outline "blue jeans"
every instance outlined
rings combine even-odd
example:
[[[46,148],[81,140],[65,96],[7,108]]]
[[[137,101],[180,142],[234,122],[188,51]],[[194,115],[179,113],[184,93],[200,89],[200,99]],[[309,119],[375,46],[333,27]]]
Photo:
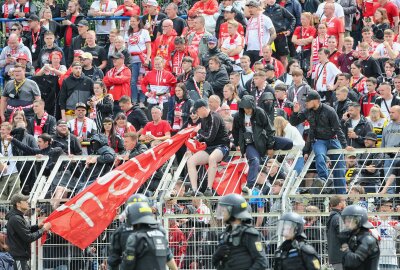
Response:
[[[319,177],[327,180],[329,175],[328,169],[326,165],[326,159],[327,151],[333,149],[342,149],[340,143],[337,139],[321,140],[317,139],[313,144],[313,149],[315,156],[316,169]],[[331,159],[333,164],[337,163],[335,169],[334,167],[333,174],[334,178],[333,181],[336,192],[336,194],[345,194],[346,192],[345,168],[345,163],[343,159],[343,155],[339,155],[335,154],[336,155],[331,155]]]
[[[390,175],[391,169],[388,168],[391,168],[393,166],[393,162],[397,159],[395,158],[391,158],[386,154],[384,157],[384,179],[387,179]],[[387,194],[394,194],[395,192],[396,179],[387,190]]]
[[[305,157],[301,156],[299,157],[298,157],[297,161],[294,167],[294,169],[297,173],[297,175],[300,175],[301,171],[302,172],[304,165],[304,158]]]
[[[259,170],[260,160],[260,156],[258,152],[253,144],[251,144],[246,146],[246,156],[248,163],[249,168],[247,178],[247,187],[252,188],[254,185],[256,181]]]
[[[140,74],[141,62],[136,62],[138,63],[132,63],[131,66],[131,71],[132,75],[131,80],[131,97],[133,102],[135,103],[139,102],[137,101],[144,102],[145,100],[145,96],[141,90],[137,88],[137,83],[139,75]]]

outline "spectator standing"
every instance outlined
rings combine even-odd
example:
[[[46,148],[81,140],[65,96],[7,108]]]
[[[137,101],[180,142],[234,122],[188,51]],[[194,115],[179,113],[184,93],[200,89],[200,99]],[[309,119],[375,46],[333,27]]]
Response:
[[[380,106],[381,109],[386,118],[389,119],[390,115],[390,108],[396,105],[400,105],[400,97],[392,95],[391,85],[389,83],[385,82],[381,83],[378,89],[380,96],[381,97],[376,98],[375,103],[376,105]]]
[[[176,132],[180,131],[183,127],[184,123],[186,123],[187,122],[190,115],[190,110],[193,105],[193,101],[188,97],[188,94],[185,85],[182,83],[178,83],[175,89],[175,102],[174,108],[172,112],[172,114],[169,120],[172,125],[172,132]]]
[[[384,32],[384,42],[380,44],[376,47],[375,51],[372,56],[376,59],[380,60],[381,62],[381,66],[382,68],[384,62],[388,59],[390,59],[395,60],[399,54],[400,50],[400,44],[394,41],[394,32],[390,29],[386,29]]]
[[[205,20],[205,28],[209,33],[214,34],[215,32],[216,21],[214,17],[214,15],[218,10],[218,2],[215,0],[201,0],[197,2],[196,2],[188,12],[188,15],[193,17],[194,16],[202,16]]]
[[[0,112],[0,116],[3,123],[7,119],[12,118],[12,115],[18,108],[23,109],[27,118],[31,118],[33,115],[33,101],[36,99],[40,99],[41,95],[40,90],[37,84],[33,81],[29,79],[25,78],[25,68],[21,64],[17,64],[14,69],[14,80],[8,82],[5,86],[1,97]]]
[[[238,96],[236,88],[233,84],[229,83],[230,84],[226,84],[223,89],[223,99],[221,105],[221,110],[223,105],[227,105],[228,106],[227,108],[229,111],[229,115],[233,115],[239,111],[239,105],[240,99]]]
[[[162,23],[162,34],[156,38],[152,45],[153,46],[152,55],[152,59],[153,59],[158,56],[164,59],[169,59],[172,51],[175,49],[174,42],[176,38],[177,34],[173,27],[173,22],[169,19],[165,19]]]
[[[116,1],[112,0],[96,0],[91,4],[90,9],[87,16],[100,17],[105,16],[103,17],[113,16],[115,11],[118,6]],[[109,43],[108,35],[110,34],[111,29],[115,29],[116,25],[114,20],[96,20],[95,28],[96,36],[97,41],[100,46],[104,46]]]
[[[147,13],[147,15],[142,17],[141,21],[144,27],[143,28],[147,30],[150,34],[151,42],[154,42],[157,37],[158,33],[161,32],[161,22],[168,17],[163,13],[159,11],[159,7],[157,1],[155,0],[148,0],[147,2],[146,0],[145,10]],[[153,46],[152,49],[156,49]]]
[[[42,223],[32,226],[25,220],[24,215],[30,210],[29,197],[21,194],[15,194],[11,199],[12,209],[7,213],[6,218],[8,220],[7,227],[7,243],[10,248],[9,251],[14,260],[14,269],[19,269],[26,270],[30,269],[29,263],[31,256],[31,243],[42,237],[43,233],[49,231],[51,227],[51,223]]]
[[[341,250],[341,244],[339,237],[340,233],[341,213],[346,206],[346,200],[344,197],[335,195],[335,196],[331,197],[329,203],[330,211],[331,211],[326,224],[327,235],[328,251],[328,256],[329,262],[335,270],[342,270],[344,269],[342,265],[343,253]]]
[[[307,74],[308,77],[314,72],[317,65],[319,61],[319,52],[321,48],[327,48],[328,37],[327,30],[327,25],[324,23],[319,23],[317,27],[317,33],[316,37],[312,40],[311,46],[310,67]]]
[[[311,144],[316,157],[316,167],[319,179],[317,179],[316,185],[324,185],[328,178],[328,171],[325,159],[327,150],[332,149],[341,149],[347,148],[347,142],[340,125],[338,117],[333,108],[325,104],[321,104],[321,99],[317,91],[310,91],[306,98],[306,106],[307,110],[300,112],[300,107],[298,103],[294,105],[294,112],[290,119],[291,125],[297,125],[303,122],[307,119],[310,124],[310,128],[308,140],[308,144]],[[334,178],[334,185],[337,194],[344,194],[346,191],[345,168],[345,164],[341,155],[332,155],[332,159],[336,161],[336,168],[333,172]],[[307,154],[308,149],[304,150]],[[322,182],[318,183],[320,179]]]
[[[378,61],[370,54],[370,44],[369,46],[366,42],[362,42],[358,47],[359,52],[358,53],[359,59],[361,60],[362,68],[362,74],[367,77],[372,77],[376,78],[380,76],[382,72],[381,73],[381,68]]]
[[[382,142],[382,137],[383,129],[388,125],[389,121],[384,115],[382,112],[380,107],[376,105],[374,105],[370,110],[369,116],[367,118],[370,123],[371,123],[373,127],[373,131],[378,137],[377,147],[380,147]]]
[[[103,80],[104,76],[103,71],[99,68],[98,67],[93,65],[93,57],[91,53],[90,52],[86,52],[81,55],[82,73],[89,78],[94,82],[99,80]]]
[[[137,133],[131,132],[129,132],[124,134],[124,138],[125,148],[126,152],[125,153],[124,160],[130,159],[139,155],[145,152],[148,148],[138,140],[139,136]]]
[[[132,104],[131,100],[129,96],[122,96],[119,101],[119,105],[121,109],[125,114],[127,118],[127,121],[131,123],[135,128],[137,133],[140,135],[143,128],[147,123],[148,121],[147,117],[143,110],[135,103]]]
[[[237,26],[236,29],[239,35],[244,36],[244,26],[246,25],[246,21],[243,15],[240,11],[238,11],[232,6],[233,2],[233,1],[229,0],[221,2],[223,3],[221,4],[225,6],[224,7],[220,15],[217,20],[217,24],[215,36],[218,38],[219,43],[219,47],[221,46],[225,39],[229,37],[228,28],[228,22],[237,22]]]
[[[135,16],[139,16],[141,12],[140,8],[136,3],[135,5],[134,0],[124,0],[123,5],[119,5],[114,12],[113,16],[126,16],[130,17]],[[120,27],[119,29],[122,37],[123,36],[124,37],[129,27],[129,22],[128,22],[124,20],[120,22]],[[111,30],[110,33],[111,35]]]
[[[103,123],[101,129],[101,134],[104,134],[108,139],[108,146],[110,146],[115,152],[116,153],[121,154],[125,151],[123,138],[119,136],[116,132],[113,122],[112,118],[106,117],[103,119]]]
[[[338,66],[342,73],[350,73],[351,69],[351,65],[356,59],[354,56],[354,49],[353,51],[354,44],[354,39],[351,37],[345,37],[344,40],[344,50],[342,54],[338,57]]]
[[[172,3],[167,4],[166,9],[165,7],[165,12],[168,17],[173,23],[173,28],[176,32],[178,37],[183,36],[185,36],[188,30],[186,21],[180,17],[179,17],[181,12],[179,9],[178,5],[172,2]],[[185,13],[187,12],[186,10]]]
[[[313,24],[313,19],[312,14],[308,12],[304,12],[301,16],[301,26],[296,27],[292,36],[291,42],[295,45],[296,49],[297,56],[300,60],[301,68],[307,71],[310,66],[311,47],[313,40],[317,33],[315,28]],[[295,2],[297,1],[292,1]]]
[[[273,57],[272,56],[273,52],[271,46],[269,45],[264,45],[262,48],[262,53],[263,57],[261,61],[260,61],[264,66],[265,69],[268,66],[266,65],[271,65],[274,67],[275,77],[278,78],[284,74],[285,70],[285,68],[281,61]]]
[[[187,38],[188,44],[187,42],[188,47],[194,51],[197,51],[199,59],[207,52],[207,47],[208,39],[213,35],[205,29],[205,18],[202,16],[198,16],[194,18],[193,23],[193,31],[188,34]]]
[[[134,126],[129,122],[128,123],[127,118],[125,114],[121,112],[115,116],[114,123],[115,128],[116,132],[119,136],[123,138],[125,133],[130,132],[136,132],[136,130]]]
[[[227,23],[228,35],[222,42],[221,47],[221,51],[229,56],[230,60],[235,64],[240,64],[240,58],[243,54],[244,44],[244,39],[242,35],[238,33],[238,22],[234,21],[228,21]]]
[[[19,0],[14,2],[15,7],[14,12],[9,13],[8,19],[27,19],[32,15],[37,15],[38,11],[37,7],[36,6],[32,1],[26,0]],[[22,21],[23,31],[25,33],[29,32],[29,22],[27,21]]]
[[[42,68],[45,64],[49,64],[51,63],[50,56],[52,52],[57,51],[61,53],[61,64],[65,66],[66,62],[64,58],[62,49],[55,44],[55,37],[54,33],[50,31],[46,31],[44,34],[44,43],[42,47],[38,47],[37,63],[36,68]]]
[[[340,87],[335,91],[336,93],[336,100],[333,105],[333,107],[335,110],[339,118],[339,119],[343,119],[343,115],[347,113],[349,106],[352,102],[348,97],[349,91],[347,87]],[[348,118],[348,116],[345,117]]]
[[[28,125],[27,129],[29,134],[33,135],[36,139],[42,134],[45,133],[50,135],[54,135],[56,132],[56,120],[54,116],[48,114],[45,110],[45,103],[44,101],[40,99],[41,100],[35,100],[33,103],[33,110],[35,115],[32,119],[28,120]]]
[[[56,129],[56,133],[53,137],[52,146],[55,147],[61,147],[66,155],[82,155],[82,150],[81,145],[79,141],[76,136],[73,135],[68,129],[68,124],[66,121],[62,120],[58,120]]]
[[[94,95],[86,102],[89,106],[89,118],[95,121],[98,132],[102,129],[103,125],[103,119],[107,117],[112,117],[113,113],[113,101],[110,96],[111,95],[107,94],[107,89],[105,85],[102,81],[94,81]]]
[[[193,76],[192,67],[195,67],[199,65],[199,60],[197,52],[192,50],[186,44],[186,40],[182,37],[177,37],[174,42],[175,49],[171,53],[169,57],[169,63],[168,68],[174,75],[178,76],[178,81],[185,82]],[[181,74],[183,78],[179,79],[179,77]],[[190,57],[190,62],[189,60]]]
[[[386,10],[389,22],[390,22],[390,27],[393,28],[395,33],[397,34],[398,32],[399,16],[399,12],[397,6],[393,2],[386,0],[380,0],[378,1],[379,5],[374,5],[374,9],[373,13],[375,13],[378,8],[383,8]]]
[[[344,15],[344,26],[346,33],[346,35],[349,35],[351,33],[352,29],[353,22],[354,16],[355,16],[357,11],[357,7],[356,0],[341,0],[337,2],[343,9]]]
[[[81,48],[86,47],[86,35],[89,29],[89,25],[88,21],[83,19],[84,20],[80,20],[77,24],[77,30],[78,34],[74,37],[72,38],[68,53],[69,54],[65,55],[67,65],[69,66],[73,63],[74,54],[76,50],[81,50]]]
[[[25,45],[29,48],[30,48],[32,55],[32,63],[35,68],[37,65],[39,55],[40,51],[44,46],[45,45],[44,36],[45,32],[47,32],[47,29],[40,25],[40,18],[36,15],[31,15],[28,19],[30,32],[29,30],[27,39],[25,41]]]
[[[385,73],[381,75],[381,76],[377,78],[378,84],[382,83],[383,82],[387,82],[391,84],[392,88],[394,88],[394,79],[396,75],[395,73],[396,65],[394,61],[392,60],[387,60],[384,65],[384,69]]]
[[[292,75],[293,81],[292,85],[288,88],[287,95],[288,100],[294,103],[299,103],[300,105],[301,110],[305,109],[306,105],[305,100],[306,95],[307,96],[308,92],[312,90],[310,86],[308,85],[304,79],[303,70],[299,68],[297,68],[292,71]]]
[[[206,79],[206,75],[207,73],[205,67],[201,66],[198,66],[194,68],[193,79],[191,80],[187,80],[185,83],[186,88],[188,92],[190,99],[194,101],[194,102],[200,99],[208,100],[209,97],[214,94],[213,88],[209,82],[204,79]]]
[[[359,103],[354,102],[350,103],[348,108],[347,113],[344,114],[342,119],[344,120],[343,125],[343,131],[347,139],[347,145],[348,145],[354,148],[364,148],[364,138],[368,132],[372,132],[372,126],[361,113],[361,107]]]
[[[122,53],[124,56],[124,64],[129,67],[130,61],[130,55],[127,49],[126,50],[124,39],[120,34],[119,30],[116,29],[112,29],[110,33],[110,43],[108,47],[108,52],[107,56],[108,58],[106,71],[107,69],[107,71],[114,67],[113,64],[112,60],[112,56],[116,53]]]
[[[168,2],[163,5],[162,10],[169,16],[167,11],[166,10],[171,3],[174,3],[177,7],[177,16],[187,15],[188,11],[188,3],[184,0],[173,0],[170,2]],[[171,17],[170,19],[172,19]]]
[[[240,86],[244,89],[247,82],[253,78],[254,72],[251,68],[250,66],[251,62],[250,57],[246,55],[243,55],[240,59],[240,66],[242,69],[241,73],[240,74]]]
[[[107,54],[104,48],[103,47],[96,44],[96,32],[95,32],[91,30],[86,33],[86,46],[81,49],[84,50],[82,51],[91,53],[93,57],[93,64],[102,70],[106,69],[107,63]]]
[[[229,77],[225,67],[222,64],[220,60],[217,56],[212,56],[209,60],[208,64],[209,66],[209,71],[207,72],[206,79],[210,84],[215,94],[219,96],[221,100],[223,97],[223,87],[227,84],[229,83]]]
[[[59,97],[59,104],[61,111],[62,118],[64,121],[74,119],[74,111],[76,103],[86,103],[90,96],[94,95],[93,88],[93,81],[82,73],[82,65],[78,62],[74,62],[72,65],[72,73],[63,81],[60,92]]]
[[[344,44],[344,34],[345,30],[344,25],[344,20],[335,16],[335,11],[336,7],[334,3],[328,2],[326,2],[323,9],[324,9],[324,13],[325,17],[321,21],[327,25],[327,34],[330,36],[335,36],[337,41],[338,41],[338,48],[339,52],[341,52]]]

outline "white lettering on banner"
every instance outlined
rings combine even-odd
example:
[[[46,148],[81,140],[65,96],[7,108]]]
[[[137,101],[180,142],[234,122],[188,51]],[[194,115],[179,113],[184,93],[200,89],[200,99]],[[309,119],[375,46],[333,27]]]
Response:
[[[123,171],[117,170],[110,172],[97,180],[97,183],[101,185],[105,185],[111,181],[113,181],[108,190],[112,195],[118,196],[126,193],[132,188],[133,184],[137,183],[139,180],[127,174]],[[129,183],[126,188],[125,188],[121,190],[117,190],[116,191],[115,186],[120,180],[124,180],[129,181]]]
[[[86,192],[82,197],[77,200],[75,204],[70,204],[72,205],[66,206],[65,204],[56,209],[56,211],[60,212],[65,210],[69,208],[70,209],[75,212],[79,214],[90,227],[91,227],[95,226],[92,220],[86,213],[82,211],[81,207],[86,201],[91,200],[95,201],[101,209],[104,209],[104,207],[100,200],[92,193],[90,192]]]
[[[139,170],[143,172],[146,172],[150,167],[150,163],[147,167],[143,168],[139,161],[135,158],[132,158],[131,161],[135,163],[138,167]],[[145,152],[144,154],[146,154]]]

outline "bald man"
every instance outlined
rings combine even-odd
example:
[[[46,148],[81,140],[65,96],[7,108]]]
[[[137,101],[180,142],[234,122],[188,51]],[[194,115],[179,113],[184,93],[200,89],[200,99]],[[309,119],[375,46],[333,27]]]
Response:
[[[153,59],[158,56],[162,57],[164,59],[169,59],[169,57],[171,53],[175,48],[174,42],[177,36],[177,34],[173,27],[173,21],[170,19],[165,19],[162,23],[162,35],[156,38],[152,52],[152,59]],[[166,65],[167,68],[170,65]]]
[[[321,21],[327,24],[327,30],[328,36],[335,36],[337,41],[338,41],[338,51],[340,51],[341,53],[344,43],[344,33],[345,31],[344,24],[343,20],[336,17],[335,16],[335,7],[334,3],[325,3],[324,8],[324,13],[325,17]]]

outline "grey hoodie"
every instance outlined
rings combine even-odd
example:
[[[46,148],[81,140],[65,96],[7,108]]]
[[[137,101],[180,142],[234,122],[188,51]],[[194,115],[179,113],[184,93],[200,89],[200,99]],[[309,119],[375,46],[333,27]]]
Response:
[[[12,57],[17,58],[18,54],[22,53],[26,54],[28,58],[28,62],[32,64],[32,56],[30,51],[29,48],[20,43],[17,48],[16,52],[13,55],[12,53],[12,49],[8,46],[7,46],[1,51],[0,58],[0,66],[1,68],[5,67],[5,73],[6,73],[11,69],[9,68],[13,68],[16,63],[17,62],[15,62],[11,64],[7,64],[6,61],[7,55],[11,55]]]
[[[382,141],[381,148],[388,147],[396,147],[400,145],[400,122],[394,122],[392,121],[384,128],[382,136]]]

